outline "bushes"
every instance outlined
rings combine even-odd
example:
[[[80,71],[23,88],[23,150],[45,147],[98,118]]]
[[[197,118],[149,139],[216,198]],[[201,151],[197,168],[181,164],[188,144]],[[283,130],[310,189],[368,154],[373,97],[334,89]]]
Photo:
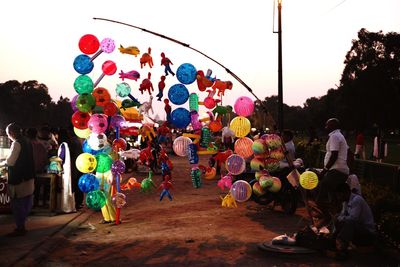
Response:
[[[375,218],[375,222],[377,225],[378,231],[380,235],[384,242],[400,250],[400,196],[392,191],[389,187],[385,187],[377,185],[373,183],[362,183],[362,188],[363,196],[367,202],[370,206]]]
[[[321,152],[322,147],[322,143],[319,141],[313,141],[312,143],[308,143],[308,142],[304,140],[301,140],[296,143],[296,157],[302,158],[303,161],[305,166],[308,167],[317,168],[322,167],[322,164],[323,156]]]

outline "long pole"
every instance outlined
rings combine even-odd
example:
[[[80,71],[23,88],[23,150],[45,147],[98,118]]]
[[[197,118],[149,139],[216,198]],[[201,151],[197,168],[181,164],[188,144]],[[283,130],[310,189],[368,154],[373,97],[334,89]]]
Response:
[[[281,134],[283,130],[283,86],[282,67],[282,25],[281,16],[282,4],[282,0],[278,0],[278,129]]]

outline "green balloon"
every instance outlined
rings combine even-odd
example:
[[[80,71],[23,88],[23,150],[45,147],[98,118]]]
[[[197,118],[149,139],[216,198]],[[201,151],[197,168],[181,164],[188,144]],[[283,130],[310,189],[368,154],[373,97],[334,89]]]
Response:
[[[128,83],[124,82],[117,84],[116,91],[117,95],[121,97],[125,97],[129,95],[131,92],[131,88]]]
[[[100,173],[104,173],[110,170],[113,161],[111,156],[110,155],[106,153],[101,152],[95,155],[97,162],[97,164],[96,171]]]
[[[88,193],[87,194],[86,199],[86,203],[88,207],[92,209],[97,211],[98,210],[105,206],[107,200],[106,195],[103,191],[99,190],[94,190]]]
[[[90,94],[92,93],[94,89],[94,85],[92,80],[89,76],[85,75],[81,75],[77,77],[74,83],[74,88],[76,92],[80,95],[86,93],[86,94]]]
[[[195,93],[191,93],[189,97],[189,106],[191,112],[193,110],[198,111],[199,109],[199,104],[198,106],[199,99],[197,94]]]
[[[76,106],[80,112],[91,112],[95,106],[96,105],[96,101],[94,96],[91,94],[84,93],[80,95],[79,95],[76,102]]]

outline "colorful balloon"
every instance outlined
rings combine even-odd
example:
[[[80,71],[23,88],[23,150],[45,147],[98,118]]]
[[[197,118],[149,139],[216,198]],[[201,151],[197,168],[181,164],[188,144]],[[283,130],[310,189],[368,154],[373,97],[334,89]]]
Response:
[[[234,152],[239,155],[246,159],[247,158],[251,157],[253,154],[254,153],[252,149],[253,142],[254,141],[247,137],[243,137],[236,140],[234,146]]]
[[[87,129],[88,127],[88,123],[91,117],[89,113],[78,111],[77,111],[72,115],[71,120],[71,121],[74,127],[78,129]]]
[[[85,55],[93,54],[98,50],[100,45],[99,41],[96,36],[95,36],[91,34],[86,34],[81,37],[78,44],[80,49],[82,53],[87,54]]]
[[[119,139],[114,139],[112,143],[112,150],[115,152],[125,151],[127,147],[127,143],[125,139],[121,138],[117,138]]]
[[[252,188],[250,184],[246,181],[242,180],[237,180],[237,181],[233,183],[231,188],[230,191],[230,192],[234,199],[238,202],[244,202],[250,199],[252,192]]]
[[[76,103],[76,107],[77,107],[79,111],[84,112],[91,112],[96,105],[96,101],[93,95],[91,94],[84,93],[78,96]]]
[[[265,153],[267,148],[264,140],[260,139],[258,139],[254,141],[252,147],[252,151],[253,149],[254,154],[263,154]]]
[[[92,209],[97,211],[101,209],[101,208],[105,206],[107,199],[107,198],[104,192],[100,190],[96,190],[89,192],[86,196],[86,203],[88,207]]]
[[[270,172],[274,172],[279,170],[280,169],[280,165],[279,160],[271,158],[267,158],[266,160],[265,158],[264,166],[265,164],[265,169]]]
[[[247,117],[253,114],[254,110],[254,102],[249,97],[245,96],[241,96],[235,101],[234,108],[235,113],[240,116]]]
[[[250,121],[246,118],[241,116],[238,116],[231,120],[229,128],[234,132],[235,136],[239,138],[244,137],[248,134],[249,134],[251,129],[251,125]]]
[[[259,182],[255,182],[252,187],[253,193],[257,196],[261,196],[265,194],[266,193],[264,189],[261,186]]]
[[[79,129],[75,127],[74,128],[74,133],[80,138],[86,139],[87,138],[90,136],[91,132],[89,128],[83,129]]]
[[[80,94],[80,95],[85,93],[90,94],[92,93],[94,88],[94,84],[92,80],[89,76],[85,75],[80,75],[75,79],[74,84],[74,88],[77,93]]]
[[[125,172],[125,167],[126,169],[125,163],[121,160],[116,160],[112,163],[111,168],[111,173],[112,171],[113,175],[117,175],[121,174]]]
[[[168,92],[168,97],[172,104],[179,105],[186,103],[189,98],[189,92],[185,85],[181,84],[176,84],[172,86],[171,86]]]
[[[275,193],[279,192],[280,191],[282,186],[281,181],[278,177],[272,177],[273,182],[272,186],[268,188],[269,191]]]
[[[92,94],[95,98],[97,107],[98,106],[105,106],[105,104],[111,101],[111,96],[108,90],[102,87],[97,87],[93,92]]]
[[[255,157],[250,161],[250,166],[251,170],[256,171],[258,171],[265,167],[264,159],[263,158],[259,158]]]
[[[112,165],[113,161],[110,155],[106,153],[102,152],[95,154],[96,162],[97,160],[96,172],[100,173],[104,173],[110,170]]]
[[[231,154],[226,160],[225,165],[228,172],[234,175],[237,175],[242,174],[246,167],[246,164],[245,159],[241,156],[237,154]]]
[[[95,175],[89,173],[85,173],[79,178],[78,185],[79,189],[84,193],[87,193],[96,190],[98,190],[100,186],[99,184],[99,180],[97,179]]]
[[[119,109],[116,103],[112,101],[111,102],[107,102],[104,106],[104,107],[103,111],[105,115],[110,116],[110,117],[116,115]]]
[[[189,84],[193,83],[196,79],[197,71],[195,67],[192,64],[188,63],[182,63],[178,68],[176,72],[176,76],[179,82],[183,83],[184,84]]]
[[[73,66],[76,72],[77,72],[82,75],[90,73],[93,70],[94,66],[94,65],[89,56],[85,55],[81,54],[83,55],[79,55],[74,59]]]
[[[190,143],[191,145],[192,141],[189,137],[181,136],[180,136],[176,138],[173,143],[173,150],[177,156],[183,157],[188,156],[188,148]]]
[[[108,142],[107,137],[104,133],[91,133],[89,137],[86,139],[88,143],[89,146],[94,150],[99,150],[104,148]]]
[[[76,159],[76,166],[79,171],[83,173],[88,173],[94,171],[96,167],[97,163],[96,158],[92,155],[88,153],[81,153]]]
[[[304,171],[300,176],[300,182],[299,180],[301,186],[306,189],[311,190],[317,187],[318,183],[318,178],[317,174],[311,171]]]
[[[272,150],[282,146],[282,142],[280,136],[275,134],[266,134],[260,137],[263,139],[264,139],[267,146],[270,150]]]
[[[100,134],[103,133],[107,130],[108,125],[107,118],[104,114],[93,114],[90,118],[88,122],[88,127],[92,133],[96,134]]]
[[[175,127],[180,129],[184,129],[190,124],[191,118],[190,113],[187,109],[183,108],[178,108],[174,110],[173,110],[171,114],[171,122]]]

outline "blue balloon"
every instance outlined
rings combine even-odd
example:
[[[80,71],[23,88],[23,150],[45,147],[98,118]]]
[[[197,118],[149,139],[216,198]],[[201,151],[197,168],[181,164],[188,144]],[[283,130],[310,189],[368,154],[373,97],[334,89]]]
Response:
[[[81,54],[74,59],[73,66],[75,70],[76,71],[80,74],[87,74],[91,72],[93,70],[94,66],[94,65],[89,56],[82,54]]]
[[[178,108],[171,112],[171,121],[173,125],[175,125],[176,128],[183,129],[187,127],[191,121],[190,113],[187,109],[183,108]]]
[[[95,175],[89,173],[85,173],[87,174],[84,174],[80,177],[78,182],[78,186],[82,192],[87,193],[96,190],[100,189],[98,188],[100,187],[99,182]]]
[[[196,80],[197,72],[196,68],[191,64],[189,63],[182,63],[178,68],[176,72],[176,76],[179,81],[180,82],[184,84],[190,84],[194,82]]]
[[[176,105],[180,105],[185,103],[189,98],[189,92],[185,85],[181,84],[176,84],[172,86],[171,86],[168,92],[168,97],[171,102]]]

